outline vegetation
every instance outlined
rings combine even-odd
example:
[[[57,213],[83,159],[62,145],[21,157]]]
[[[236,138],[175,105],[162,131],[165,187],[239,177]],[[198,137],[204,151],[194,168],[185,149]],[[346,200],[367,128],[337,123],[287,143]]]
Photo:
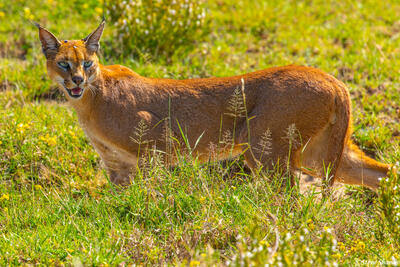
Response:
[[[102,2],[94,0],[0,1],[0,265],[40,264],[45,265],[93,265],[98,266],[132,264],[155,265],[230,265],[257,266],[261,264],[315,266],[395,265],[399,261],[400,219],[400,182],[396,176],[383,180],[380,196],[359,187],[341,186],[328,196],[324,197],[319,186],[311,186],[306,190],[291,190],[281,184],[287,178],[284,173],[274,172],[248,175],[240,159],[222,163],[199,164],[195,159],[182,157],[177,168],[168,168],[155,159],[148,161],[129,188],[117,188],[110,184],[99,159],[78,124],[75,113],[64,101],[47,76],[36,29],[27,19],[38,21],[62,39],[82,39],[97,26],[103,14]],[[273,66],[292,64],[315,66],[337,77],[346,83],[352,96],[354,117],[354,140],[368,153],[385,162],[396,163],[400,157],[399,145],[400,23],[400,4],[395,0],[338,1],[328,0],[259,1],[255,0],[211,0],[205,5],[206,36],[191,39],[178,49],[162,53],[143,47],[130,47],[139,50],[126,54],[113,48],[119,42],[113,37],[122,27],[109,23],[103,36],[101,61],[105,64],[122,64],[145,76],[176,78],[186,78],[233,75]],[[156,25],[168,25],[159,20]]]
[[[112,47],[114,51],[112,52],[126,55],[133,54],[155,58],[162,56],[168,56],[182,50],[188,50],[196,40],[200,41],[208,29],[205,23],[205,17],[206,11],[201,1],[185,0],[166,0],[154,1],[150,0],[138,1],[129,1],[120,0],[116,1],[108,1],[105,6],[106,8],[106,14],[109,18],[114,28],[112,37],[113,41]]]

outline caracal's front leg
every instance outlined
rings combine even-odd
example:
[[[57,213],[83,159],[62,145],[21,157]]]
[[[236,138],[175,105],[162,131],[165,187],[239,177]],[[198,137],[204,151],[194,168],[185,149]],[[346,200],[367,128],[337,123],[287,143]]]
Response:
[[[124,151],[110,147],[99,141],[94,138],[91,138],[91,141],[94,147],[100,156],[102,160],[109,175],[111,182],[118,185],[130,185],[130,178],[134,171],[137,165],[137,160],[136,156],[130,154]]]

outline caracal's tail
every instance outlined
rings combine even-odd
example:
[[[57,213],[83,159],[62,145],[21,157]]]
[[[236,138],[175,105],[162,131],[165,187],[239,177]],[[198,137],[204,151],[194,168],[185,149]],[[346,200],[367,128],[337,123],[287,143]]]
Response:
[[[381,163],[371,158],[366,155],[355,145],[349,140],[348,140],[343,151],[336,174],[336,180],[344,183],[349,184],[362,185],[370,188],[376,191],[379,186],[380,178],[386,177],[391,169],[391,165],[387,164]]]

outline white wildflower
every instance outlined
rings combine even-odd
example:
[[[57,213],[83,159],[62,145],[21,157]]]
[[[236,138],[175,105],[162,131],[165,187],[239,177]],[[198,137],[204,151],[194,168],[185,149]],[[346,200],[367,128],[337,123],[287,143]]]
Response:
[[[391,264],[394,266],[398,266],[398,262],[396,258],[393,256],[391,258]]]
[[[246,252],[244,256],[248,258],[251,258],[253,255],[253,253],[249,251],[247,252]]]
[[[291,238],[291,234],[289,232],[287,233],[285,238],[287,239],[285,240],[289,240]]]

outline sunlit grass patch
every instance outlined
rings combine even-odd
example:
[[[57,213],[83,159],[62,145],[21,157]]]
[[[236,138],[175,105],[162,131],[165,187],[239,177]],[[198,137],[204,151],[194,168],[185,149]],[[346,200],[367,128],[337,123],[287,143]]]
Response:
[[[63,106],[52,104],[39,103],[35,104],[27,103],[27,105],[17,101],[11,102],[12,112],[2,112],[0,134],[1,146],[1,155],[0,168],[3,179],[15,181],[29,179],[39,183],[50,183],[54,182],[62,184],[68,182],[68,179],[89,180],[93,179],[98,163],[98,159],[92,148],[89,144],[82,131],[76,123],[76,120],[70,110]],[[58,116],[54,114],[61,114],[64,116]],[[68,177],[67,181],[64,176]]]

